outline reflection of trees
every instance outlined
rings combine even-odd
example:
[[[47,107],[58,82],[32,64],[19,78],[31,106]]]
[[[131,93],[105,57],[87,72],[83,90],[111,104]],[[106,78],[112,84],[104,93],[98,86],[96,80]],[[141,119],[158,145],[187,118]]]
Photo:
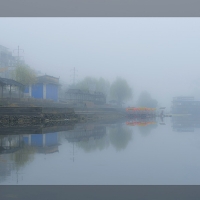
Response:
[[[11,175],[12,165],[11,166],[8,158],[7,160],[7,154],[0,154],[0,182],[2,182],[6,180],[6,177]]]
[[[155,123],[156,124],[151,124],[144,126],[138,126],[140,133],[145,136],[146,135],[148,135],[153,129],[157,128],[157,124]]]
[[[6,177],[10,176],[12,171],[16,169],[17,173],[17,182],[18,180],[18,172],[20,168],[24,166],[30,162],[34,159],[34,153],[36,152],[34,147],[24,145],[22,138],[20,135],[10,135],[6,136],[0,136],[0,182],[6,180]]]
[[[109,145],[109,143],[105,134],[103,137],[96,139],[93,138],[85,141],[84,140],[77,143],[77,146],[83,149],[84,149],[85,152],[89,152],[97,150],[102,150],[108,147]]]
[[[33,161],[34,157],[34,155],[36,151],[35,147],[31,146],[29,146],[25,145],[25,146],[16,152],[10,155],[10,159],[15,162],[15,165],[17,168],[25,166],[26,164],[32,161]]]
[[[117,126],[115,127],[110,128],[109,131],[109,135],[110,143],[118,150],[120,150],[125,149],[128,144],[128,143],[132,138],[132,130],[128,127],[124,126],[121,124],[117,124]]]
[[[124,126],[120,123],[116,125],[116,126],[108,128],[108,134],[104,135],[103,136],[99,138],[91,137],[88,139],[84,140],[84,139],[76,143],[77,147],[78,147],[82,148],[85,152],[89,152],[97,150],[102,150],[106,148],[111,144],[118,150],[120,150],[125,149],[128,144],[128,143],[132,138],[132,130],[128,127]]]

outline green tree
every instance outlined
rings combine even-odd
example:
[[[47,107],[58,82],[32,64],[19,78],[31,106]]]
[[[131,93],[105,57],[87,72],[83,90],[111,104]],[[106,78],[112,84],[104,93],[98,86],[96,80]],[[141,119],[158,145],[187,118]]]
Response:
[[[151,93],[146,92],[148,91],[143,91],[140,95],[137,102],[137,106],[140,107],[156,108],[158,104],[157,100],[153,99],[152,98],[150,94]]]
[[[93,90],[97,92],[101,92],[106,95],[108,95],[109,91],[110,85],[109,81],[106,80],[102,78],[97,79],[93,77],[88,77],[90,76],[86,77],[83,80],[79,82],[74,86],[72,87],[79,89],[89,91],[89,90]]]
[[[36,81],[36,74],[34,70],[32,69],[27,65],[24,65],[16,67],[15,71],[14,69],[14,73],[13,75],[15,80],[21,83],[26,86],[30,84],[34,84]]]
[[[108,80],[106,80],[103,78],[99,78],[97,82],[96,89],[98,92],[102,92],[103,94],[108,95],[109,93],[110,88],[110,84]]]
[[[90,76],[86,77],[81,81],[79,82],[75,85],[75,88],[83,90],[89,91],[91,87],[96,87],[97,81],[98,80],[92,77],[88,77]]]
[[[126,80],[119,77],[111,84],[110,91],[111,98],[115,99],[116,101],[117,99],[118,104],[121,105],[122,105],[123,101],[124,101],[128,100],[132,98],[132,90],[130,86],[128,84]]]

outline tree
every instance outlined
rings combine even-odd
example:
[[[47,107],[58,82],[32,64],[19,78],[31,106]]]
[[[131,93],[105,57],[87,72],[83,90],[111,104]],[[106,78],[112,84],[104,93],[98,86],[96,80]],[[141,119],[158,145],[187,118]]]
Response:
[[[101,92],[105,95],[107,95],[109,92],[110,85],[109,81],[106,80],[102,78],[97,79],[93,77],[88,77],[90,76],[86,77],[81,81],[77,83],[74,87],[78,89],[89,91],[92,90],[97,92]]]
[[[14,79],[19,82],[26,86],[28,86],[30,84],[34,84],[36,81],[36,74],[34,70],[32,69],[27,65],[24,65],[16,67],[16,69],[14,71]]]
[[[103,94],[108,95],[109,93],[110,88],[110,84],[108,80],[106,80],[103,78],[99,78],[97,82],[96,89],[98,92],[102,92]]]
[[[148,91],[143,91],[140,95],[137,102],[137,106],[140,107],[156,108],[158,104],[157,100],[153,99],[152,98],[150,94],[151,93],[146,92]]]
[[[120,105],[124,102],[122,101],[128,100],[132,98],[132,90],[130,86],[128,84],[126,80],[119,77],[111,84],[110,90],[110,94],[113,99],[117,100],[118,104]]]
[[[86,77],[81,81],[77,83],[74,87],[78,89],[84,90],[88,91],[94,88],[95,86],[96,88],[97,81],[98,80],[92,77],[88,77],[90,76]]]

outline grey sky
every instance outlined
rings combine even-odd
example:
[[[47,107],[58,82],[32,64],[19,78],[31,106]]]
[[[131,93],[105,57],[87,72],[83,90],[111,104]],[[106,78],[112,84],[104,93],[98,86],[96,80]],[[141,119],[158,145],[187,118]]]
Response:
[[[124,77],[133,88],[136,98],[142,90],[147,90],[162,104],[170,103],[172,96],[183,95],[198,95],[194,89],[194,81],[200,78],[199,70],[200,58],[200,18],[0,18],[0,44],[9,48],[11,51],[19,46],[26,52],[21,54],[25,59],[26,63],[35,69],[47,74],[59,77],[67,83],[71,82],[70,78],[71,70],[75,66],[77,70],[77,80],[81,80],[86,76],[103,77],[112,81],[118,76]]]

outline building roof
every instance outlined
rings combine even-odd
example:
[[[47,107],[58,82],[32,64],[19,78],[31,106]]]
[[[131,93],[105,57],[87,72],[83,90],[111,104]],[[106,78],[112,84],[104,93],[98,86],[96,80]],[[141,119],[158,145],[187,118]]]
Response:
[[[102,96],[106,96],[101,92],[96,92],[96,91],[92,93],[86,90],[76,89],[69,89],[65,92],[67,93],[71,93],[76,94],[74,93],[79,94],[84,94],[95,95],[98,96],[96,95]]]
[[[42,75],[44,76],[38,76],[37,78],[37,82],[40,83],[52,83],[58,85],[59,85],[59,78],[57,78],[52,76],[46,75]]]
[[[177,96],[179,97],[175,97],[174,96],[173,101],[194,101],[194,97],[192,96]]]
[[[20,87],[21,87],[25,86],[19,82],[16,81],[12,79],[2,78],[0,76],[0,83],[1,87],[3,85],[12,85]]]
[[[82,90],[78,89],[70,89],[65,93],[84,93]]]

